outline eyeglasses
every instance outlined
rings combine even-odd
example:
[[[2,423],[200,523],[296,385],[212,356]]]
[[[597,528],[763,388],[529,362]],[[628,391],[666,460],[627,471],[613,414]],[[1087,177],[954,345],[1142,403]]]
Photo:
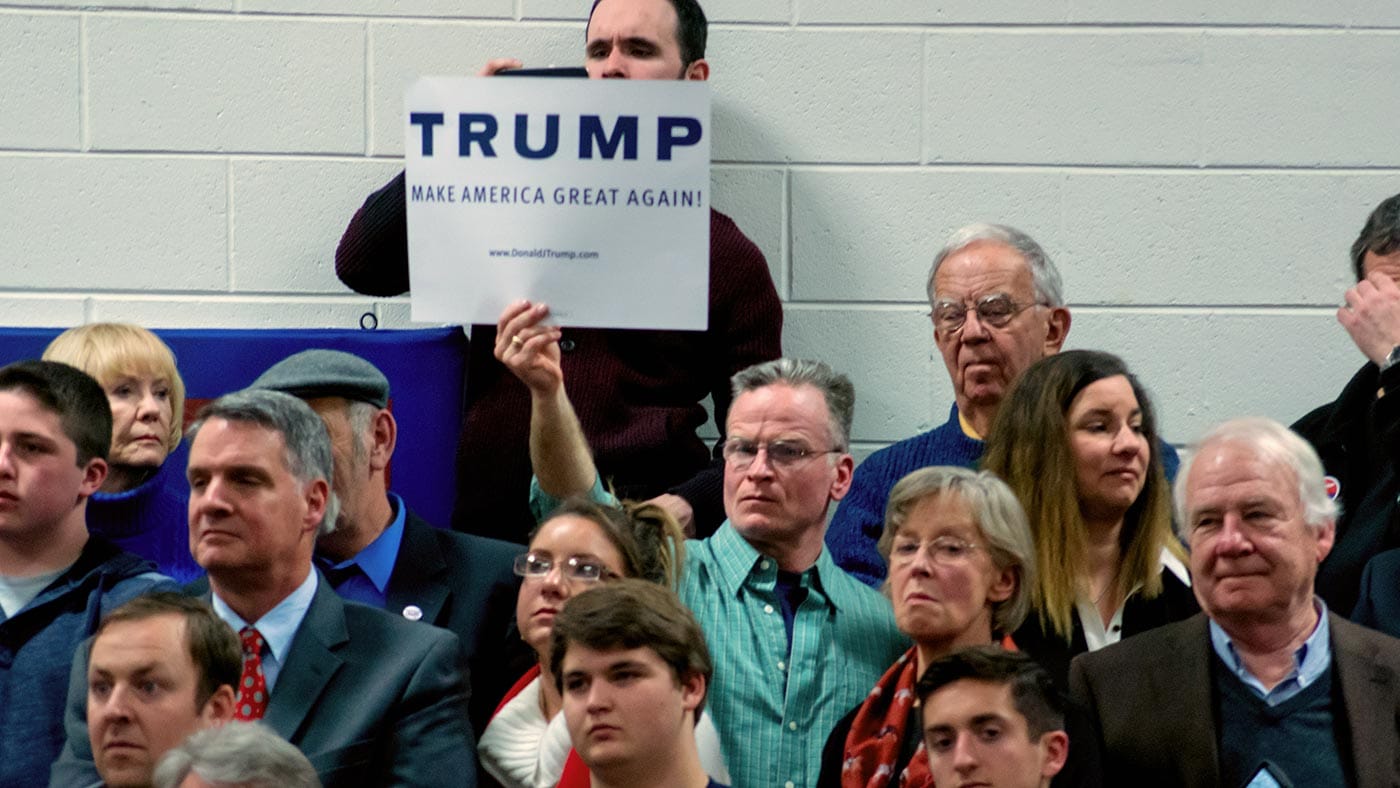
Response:
[[[936,328],[943,333],[955,333],[964,327],[968,311],[975,311],[980,323],[993,328],[1002,328],[1009,324],[1016,315],[1033,306],[1044,306],[1043,302],[1035,301],[1022,304],[1017,303],[1006,293],[994,293],[981,298],[971,305],[947,300],[941,300],[934,303],[931,315]]]
[[[746,470],[756,459],[760,450],[765,452],[768,463],[775,469],[787,469],[816,456],[834,453],[839,453],[844,450],[837,448],[819,450],[808,448],[800,443],[789,441],[775,441],[760,443],[745,439],[730,438],[722,443],[721,452],[730,467],[735,470]]]
[[[521,577],[538,579],[548,575],[558,563],[562,577],[571,581],[575,580],[586,583],[594,583],[604,580],[615,579],[620,576],[609,569],[596,559],[586,556],[570,556],[560,564],[548,555],[533,552],[515,557],[513,567],[514,573]]]
[[[960,538],[951,536],[941,536],[927,542],[906,538],[896,537],[891,548],[891,561],[897,563],[908,563],[922,550],[926,550],[931,556],[934,562],[941,565],[958,565],[970,560],[975,552],[984,548]]]

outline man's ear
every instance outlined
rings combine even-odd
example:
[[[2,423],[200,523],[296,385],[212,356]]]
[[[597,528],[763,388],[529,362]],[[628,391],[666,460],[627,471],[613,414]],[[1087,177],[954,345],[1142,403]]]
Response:
[[[693,672],[679,679],[682,696],[683,709],[692,712],[702,704],[706,696],[707,684],[704,674],[697,672]]]
[[[710,68],[708,62],[702,58],[692,62],[686,67],[682,77],[683,80],[702,81],[707,80],[710,74]]]
[[[1330,552],[1334,545],[1335,537],[1335,520],[1330,519],[1325,521],[1321,528],[1317,532],[1317,550],[1318,562],[1321,563]]]
[[[370,439],[369,463],[372,470],[381,471],[388,467],[391,458],[396,446],[397,434],[397,424],[391,412],[386,409],[380,409],[373,418]]]
[[[215,691],[205,703],[199,714],[204,727],[215,727],[233,719],[236,707],[236,697],[233,688],[228,685],[222,685]]]
[[[1060,351],[1068,335],[1072,321],[1069,308],[1062,307],[1050,307],[1050,313],[1047,317],[1047,332],[1044,347],[1046,356],[1052,355]]]
[[[326,479],[314,479],[306,484],[304,494],[307,505],[306,519],[303,524],[303,530],[316,531],[327,509],[330,493],[330,487]]]
[[[1052,777],[1062,770],[1067,760],[1069,745],[1069,739],[1067,733],[1062,730],[1046,732],[1041,737],[1042,760],[1041,769],[1042,777]]]
[[[854,458],[848,453],[841,453],[835,464],[836,475],[830,489],[830,499],[837,502],[846,496],[851,486],[854,470]]]
[[[83,468],[83,479],[79,489],[80,497],[87,498],[100,489],[109,472],[109,465],[103,458],[93,457]]]

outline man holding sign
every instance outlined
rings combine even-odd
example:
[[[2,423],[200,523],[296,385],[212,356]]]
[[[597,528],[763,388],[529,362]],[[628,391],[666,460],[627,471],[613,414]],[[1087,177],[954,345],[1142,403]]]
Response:
[[[701,401],[712,396],[717,423],[723,424],[730,400],[727,380],[736,370],[780,356],[782,309],[762,254],[726,215],[710,210],[708,328],[704,331],[675,331],[563,328],[559,345],[581,421],[604,478],[610,479],[621,497],[655,498],[703,535],[723,521],[721,498],[722,471],[694,431],[706,420]],[[530,470],[526,441],[530,410],[529,391],[494,358],[493,349],[498,343],[495,326],[473,326],[467,385],[467,411],[458,450],[458,479],[454,529],[519,541],[533,523],[526,503]],[[600,0],[594,3],[586,34],[586,69],[590,78],[706,80],[710,65],[703,59],[708,25],[696,0]],[[336,255],[337,276],[355,291],[378,296],[398,295],[409,289],[404,175],[370,196],[349,224]],[[487,63],[483,76],[521,66],[519,60],[501,59]]]

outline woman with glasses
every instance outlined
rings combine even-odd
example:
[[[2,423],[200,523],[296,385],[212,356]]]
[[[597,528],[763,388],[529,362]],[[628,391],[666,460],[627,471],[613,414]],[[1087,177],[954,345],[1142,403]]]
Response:
[[[644,503],[610,507],[578,497],[564,500],[531,534],[527,553],[516,558],[515,572],[523,578],[517,601],[517,625],[523,640],[535,651],[539,661],[510,690],[479,738],[478,753],[483,767],[506,788],[549,788],[588,783],[588,771],[573,751],[561,711],[563,703],[550,670],[549,645],[554,619],[571,597],[597,585],[621,578],[640,578],[675,589],[684,560],[684,535],[674,518],[657,505]],[[728,782],[716,729],[707,714],[696,727],[697,745],[707,772],[719,782]]]
[[[1006,480],[1024,507],[1034,534],[1039,579],[1031,588],[1033,615],[1013,636],[1019,648],[1037,658],[1064,686],[1072,656],[1110,644],[1128,636],[1193,615],[1198,610],[1184,561],[1185,553],[1172,531],[1168,484],[1165,478],[1154,410],[1147,393],[1118,357],[1102,352],[1075,349],[1038,361],[1027,370],[1003,401],[988,439],[982,467]]]
[[[113,415],[112,441],[108,456],[109,472],[100,490],[88,501],[86,517],[89,530],[155,563],[160,571],[183,584],[204,574],[190,555],[188,531],[188,484],[184,481],[184,460],[166,461],[181,443],[186,390],[170,348],[152,332],[137,325],[118,323],[92,323],[68,329],[53,339],[44,352],[43,360],[61,362],[82,370],[99,382],[107,395]]]
[[[997,643],[1014,648],[1006,635],[1018,627],[1030,607],[1029,590],[1037,580],[1030,528],[1017,500],[1004,483],[990,474],[952,466],[933,466],[909,473],[894,486],[887,503],[884,528],[876,548],[889,567],[884,590],[891,600],[897,627],[915,643],[883,676],[864,702],[845,717],[830,734],[824,748],[819,786],[901,786],[908,788],[932,785],[914,691],[919,676],[931,661],[964,647]]]

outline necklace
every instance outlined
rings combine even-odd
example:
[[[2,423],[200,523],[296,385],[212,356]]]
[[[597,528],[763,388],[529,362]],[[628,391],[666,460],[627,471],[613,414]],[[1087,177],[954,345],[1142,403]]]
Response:
[[[1097,608],[1108,594],[1115,588],[1119,573],[1121,570],[1121,564],[1115,571],[1113,575],[1100,592],[1094,602],[1094,606]]]

